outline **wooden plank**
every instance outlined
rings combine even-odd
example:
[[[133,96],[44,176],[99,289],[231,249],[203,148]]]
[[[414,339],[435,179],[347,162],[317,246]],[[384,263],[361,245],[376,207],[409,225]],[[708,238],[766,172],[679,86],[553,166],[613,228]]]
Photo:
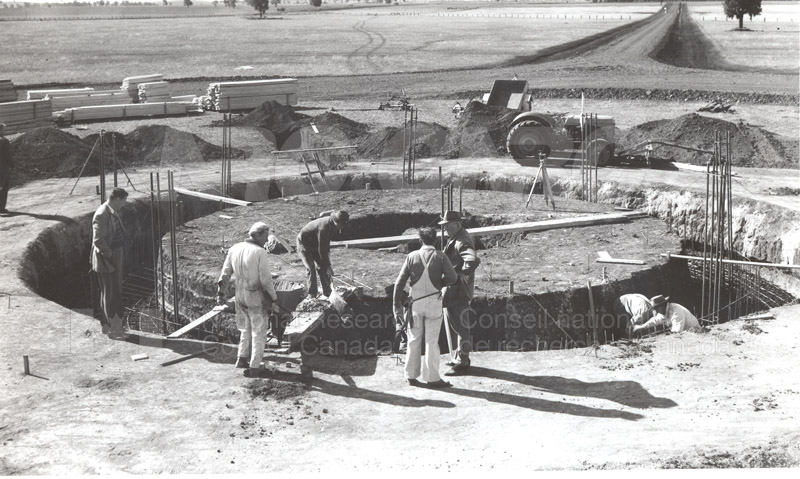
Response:
[[[753,262],[737,260],[730,260],[726,259],[716,260],[712,258],[707,258],[699,257],[667,253],[663,253],[659,256],[670,258],[675,258],[696,261],[719,261],[725,264],[735,264],[749,266],[760,266],[777,268],[782,269],[800,269],[800,265],[757,262]]]
[[[234,199],[206,193],[198,192],[177,187],[173,189],[176,193],[183,194],[188,196],[192,196],[215,201],[220,201],[229,204],[240,206],[248,206],[252,204],[252,202]]]
[[[642,260],[626,259],[614,259],[616,258],[604,259],[601,258],[596,260],[596,262],[601,263],[619,264],[636,265],[643,265],[646,263]]]
[[[234,312],[233,301],[229,301],[227,304],[216,306],[209,312],[198,318],[166,337],[170,339],[177,338],[185,334],[193,329],[225,312]]]
[[[481,236],[493,234],[503,234],[517,232],[528,232],[543,231],[562,228],[567,228],[605,224],[620,223],[629,221],[628,216],[620,214],[601,214],[582,217],[551,220],[485,227],[468,229],[467,231],[474,236]],[[372,238],[335,242],[331,242],[331,247],[373,248],[386,247],[408,242],[417,239],[417,235],[402,235],[397,236],[378,238]]]
[[[612,259],[611,255],[606,251],[599,251],[598,254],[599,258],[604,260],[608,260]]]
[[[310,333],[315,328],[320,324],[325,313],[323,312],[294,312],[292,321],[286,326],[284,333],[284,337],[288,338],[291,343],[297,343]]]

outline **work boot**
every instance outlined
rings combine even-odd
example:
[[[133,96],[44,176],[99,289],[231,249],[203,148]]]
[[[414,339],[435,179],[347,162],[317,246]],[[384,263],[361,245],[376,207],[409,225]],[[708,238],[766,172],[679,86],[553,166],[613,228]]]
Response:
[[[452,384],[443,380],[440,379],[439,381],[431,382],[426,384],[427,388],[440,389],[452,387]]]
[[[407,379],[407,382],[409,386],[419,387],[422,386],[422,383],[416,379]]]
[[[464,364],[457,364],[453,366],[447,371],[443,374],[446,376],[460,376],[468,374],[469,366],[469,362]]]
[[[235,367],[241,369],[245,369],[249,367],[249,361],[247,358],[239,357],[237,360]]]

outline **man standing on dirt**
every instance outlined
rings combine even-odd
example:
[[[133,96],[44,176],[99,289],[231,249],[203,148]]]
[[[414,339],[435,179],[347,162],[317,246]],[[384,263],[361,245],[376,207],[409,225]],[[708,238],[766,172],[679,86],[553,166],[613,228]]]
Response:
[[[5,124],[0,123],[0,214],[4,214],[8,213],[6,207],[8,194],[10,187],[11,171],[13,167],[13,162],[11,154],[10,142],[5,136]]]
[[[124,310],[122,302],[122,289],[124,254],[128,238],[128,234],[119,216],[119,212],[126,202],[128,194],[123,188],[113,188],[106,202],[97,209],[92,220],[92,249],[90,261],[92,266],[92,270],[96,272],[100,288],[100,302],[103,313],[102,324],[103,332],[114,338],[118,338],[123,334],[122,323],[124,316]]]
[[[444,252],[454,267],[457,274],[457,279],[456,283],[446,288],[443,299],[444,313],[446,325],[456,332],[458,340],[455,357],[447,363],[452,368],[445,373],[446,377],[467,374],[470,364],[469,352],[471,352],[472,344],[470,329],[474,312],[470,306],[474,291],[474,283],[475,271],[480,263],[476,251],[474,239],[462,226],[460,213],[456,211],[447,211],[438,225],[444,225],[448,238]]]
[[[330,261],[330,244],[332,232],[340,232],[349,223],[349,214],[342,210],[337,210],[328,215],[311,221],[302,228],[297,238],[297,251],[306,269],[306,283],[308,296],[315,298],[318,294],[317,278],[315,272],[318,273],[324,296],[329,297],[331,293],[331,283],[334,273]]]
[[[454,284],[458,278],[453,266],[445,254],[435,249],[436,231],[431,228],[421,228],[418,233],[422,248],[408,254],[394,286],[394,314],[398,328],[407,327],[408,337],[405,371],[408,384],[414,386],[421,385],[417,379],[420,375],[422,343],[426,344],[425,361],[422,365],[422,377],[428,387],[437,388],[449,387],[451,384],[442,380],[439,374],[440,351],[438,342],[442,320],[442,306],[441,291],[443,287]],[[410,306],[411,314],[403,314],[401,303],[404,288],[409,279],[411,280]]]
[[[269,236],[269,227],[263,222],[254,223],[248,233],[249,239],[232,246],[227,253],[218,282],[217,297],[218,304],[224,304],[226,300],[225,292],[231,277],[235,275],[235,314],[237,327],[240,332],[240,337],[236,367],[245,369],[244,373],[245,377],[254,377],[262,362],[269,322],[270,311],[277,313],[279,311],[276,294],[269,266],[269,254],[264,246]]]

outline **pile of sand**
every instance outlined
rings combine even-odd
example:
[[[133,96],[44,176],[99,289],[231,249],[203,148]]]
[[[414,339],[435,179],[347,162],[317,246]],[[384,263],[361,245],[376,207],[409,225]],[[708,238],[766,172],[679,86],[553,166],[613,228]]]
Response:
[[[222,147],[209,143],[193,134],[185,132],[164,125],[140,126],[125,136],[125,150],[127,158],[127,164],[136,165],[177,164],[196,162],[205,162],[222,158],[223,154]],[[241,150],[233,148],[233,158],[243,158],[246,154]]]
[[[619,134],[617,138],[618,151],[628,149],[648,140],[659,140],[711,151],[714,150],[715,131],[720,131],[724,138],[726,132],[730,132],[733,164],[737,166],[781,168],[798,168],[798,146],[797,141],[768,131],[758,127],[741,123],[736,123],[692,113],[668,120],[657,120],[641,124]],[[705,164],[712,156],[707,154],[668,147],[661,147],[654,151],[655,156],[672,159],[678,162],[697,164]]]
[[[504,107],[489,106],[473,100],[467,106],[462,114],[457,127],[451,131],[444,146],[444,154],[450,158],[465,157],[497,157],[505,154],[505,142],[511,122],[518,112]]]

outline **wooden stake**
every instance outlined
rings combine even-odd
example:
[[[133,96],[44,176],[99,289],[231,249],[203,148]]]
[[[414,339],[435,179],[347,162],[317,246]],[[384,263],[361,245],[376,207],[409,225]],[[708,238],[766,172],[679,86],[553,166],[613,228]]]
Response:
[[[30,375],[29,359],[29,355],[23,355],[23,359],[24,373],[26,375]]]
[[[509,281],[508,286],[509,290],[509,294],[512,295],[514,294],[514,281]]]

